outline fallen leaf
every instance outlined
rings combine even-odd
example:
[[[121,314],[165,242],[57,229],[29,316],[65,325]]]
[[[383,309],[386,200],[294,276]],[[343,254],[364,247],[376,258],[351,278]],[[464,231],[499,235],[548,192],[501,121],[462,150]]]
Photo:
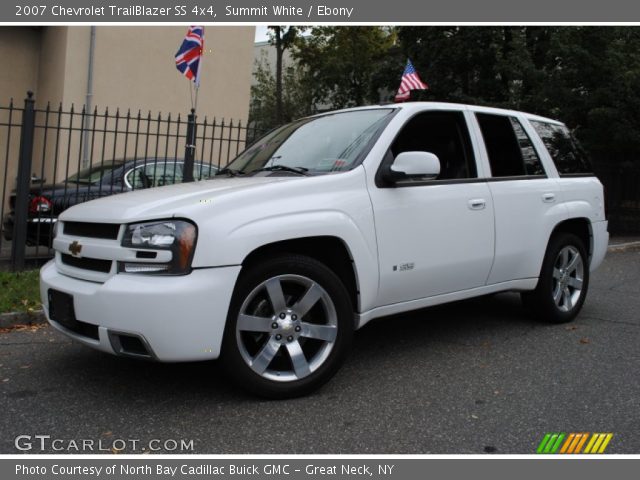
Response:
[[[35,332],[43,328],[46,328],[48,324],[44,323],[37,323],[33,324],[22,324],[11,326],[13,327],[0,328],[0,333],[9,333],[15,331],[21,331],[19,332],[26,331]]]
[[[591,341],[587,338],[581,338],[579,341],[579,343],[584,344],[589,344],[590,342]]]

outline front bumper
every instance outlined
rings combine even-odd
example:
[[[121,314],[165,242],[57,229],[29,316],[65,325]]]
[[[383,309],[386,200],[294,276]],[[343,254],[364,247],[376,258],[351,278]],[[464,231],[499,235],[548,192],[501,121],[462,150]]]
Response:
[[[173,362],[213,359],[219,356],[230,300],[241,266],[196,269],[186,276],[165,276],[118,274],[101,283],[77,279],[58,272],[53,260],[40,269],[40,291],[44,309],[50,324],[66,335],[86,345],[111,354],[121,354],[113,340],[115,333],[126,333],[138,338],[149,347],[152,357],[160,361]],[[77,320],[97,327],[97,339],[69,330],[59,323],[51,320],[49,313],[48,292],[50,288],[72,295],[75,314]]]

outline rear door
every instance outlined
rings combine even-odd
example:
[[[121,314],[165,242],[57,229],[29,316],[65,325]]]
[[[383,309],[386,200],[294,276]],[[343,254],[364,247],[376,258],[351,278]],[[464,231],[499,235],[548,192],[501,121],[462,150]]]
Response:
[[[436,154],[441,162],[441,175],[435,180],[410,180],[390,185],[377,182],[369,191],[374,211],[380,268],[380,284],[378,306],[414,300],[484,286],[492,263],[494,243],[493,206],[488,185],[478,174],[478,165],[463,111],[431,110],[419,113],[407,120],[387,151],[382,163],[391,163],[399,153],[407,151],[424,151]]]
[[[495,260],[486,284],[493,284],[513,280],[538,277],[542,261],[552,226],[561,220],[563,210],[557,179],[548,177],[540,157],[531,139],[533,132],[525,119],[517,115],[502,114],[479,111],[474,114],[477,135],[484,148],[483,156],[490,174],[487,179],[493,201],[495,213]]]

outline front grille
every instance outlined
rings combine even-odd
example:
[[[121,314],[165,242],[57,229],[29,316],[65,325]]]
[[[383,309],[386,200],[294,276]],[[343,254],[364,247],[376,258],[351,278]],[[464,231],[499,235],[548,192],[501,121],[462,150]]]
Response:
[[[81,269],[96,271],[96,272],[109,273],[111,269],[112,262],[111,260],[107,260],[88,258],[80,258],[65,254],[61,254],[61,262],[69,266]]]
[[[97,223],[85,222],[64,222],[64,234],[74,236],[117,240],[120,227],[120,224]]]

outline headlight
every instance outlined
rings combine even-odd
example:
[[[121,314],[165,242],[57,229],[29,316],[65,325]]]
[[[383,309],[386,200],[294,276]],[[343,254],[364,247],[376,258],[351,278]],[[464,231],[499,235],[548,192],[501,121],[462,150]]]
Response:
[[[140,223],[127,225],[122,242],[123,247],[139,249],[162,250],[169,250],[172,254],[171,261],[167,263],[149,262],[119,262],[119,271],[129,273],[148,273],[182,275],[190,273],[192,260],[195,248],[197,233],[196,226],[189,221],[181,220],[160,220],[156,221]],[[155,258],[152,252],[137,252],[137,258]]]

